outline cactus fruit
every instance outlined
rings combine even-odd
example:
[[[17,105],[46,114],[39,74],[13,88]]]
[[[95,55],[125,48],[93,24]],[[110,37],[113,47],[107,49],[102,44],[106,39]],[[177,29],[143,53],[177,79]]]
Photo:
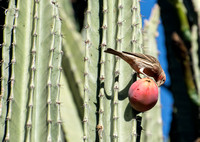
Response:
[[[148,78],[144,78],[137,81],[132,84],[129,90],[129,100],[132,107],[136,110],[140,112],[143,112],[148,110],[155,106],[156,103],[158,99],[158,88],[155,82],[152,80]]]

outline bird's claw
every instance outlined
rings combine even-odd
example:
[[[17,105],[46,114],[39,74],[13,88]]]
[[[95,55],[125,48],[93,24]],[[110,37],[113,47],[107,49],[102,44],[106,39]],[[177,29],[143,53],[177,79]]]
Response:
[[[139,71],[146,77],[144,78],[149,78],[149,76],[148,75],[144,73],[144,68],[141,68]],[[141,80],[141,77],[140,78]]]
[[[141,78],[139,73],[137,73],[137,77],[141,79],[143,78]]]

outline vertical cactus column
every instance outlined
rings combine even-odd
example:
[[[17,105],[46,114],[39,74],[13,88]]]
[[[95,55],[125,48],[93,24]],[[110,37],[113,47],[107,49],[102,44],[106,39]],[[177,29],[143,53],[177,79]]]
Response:
[[[60,79],[62,69],[61,64],[63,51],[62,50],[62,39],[61,26],[61,22],[59,16],[58,6],[56,2],[57,1],[52,1],[53,7],[52,6],[53,11],[52,16],[53,14],[53,26],[51,31],[52,37],[51,45],[50,50],[49,64],[48,81],[48,94],[47,99],[48,109],[47,116],[48,128],[47,141],[51,141],[54,140],[58,141],[62,141],[61,121],[60,110],[60,106],[61,102],[60,97],[60,86],[61,88]]]
[[[15,15],[15,2],[16,1],[12,0],[9,2],[9,6],[7,10],[6,8],[5,15],[6,15],[4,27],[3,34],[4,34],[2,46],[2,59],[3,61],[1,67],[2,76],[1,77],[1,86],[0,105],[0,132],[1,130],[0,137],[0,141],[2,141],[4,136],[2,135],[4,135],[5,125],[4,125],[6,117],[7,109],[7,101],[9,90],[8,84],[10,84],[10,81],[9,70],[11,66],[10,63],[11,61],[10,56],[11,58],[10,54],[9,56],[12,42],[11,38],[12,34],[13,26]]]
[[[198,67],[199,63],[198,56],[198,30],[197,25],[193,25],[192,27],[191,36],[191,46],[192,62],[194,66],[193,67],[194,73],[194,77],[197,85],[196,86],[198,94],[198,101],[200,102],[199,98],[200,100],[200,68]]]
[[[136,120],[136,115],[130,105],[128,99],[128,91],[130,86],[135,80],[133,77],[134,72],[130,66],[124,61],[119,58],[104,52],[107,47],[122,51],[142,52],[142,25],[140,13],[140,5],[138,0],[127,1],[119,0],[106,0],[100,1],[88,0],[88,7],[84,17],[86,17],[84,31],[85,56],[83,59],[83,41],[79,33],[76,31],[75,24],[70,8],[69,1],[43,0],[26,1],[18,0],[16,1],[10,0],[9,7],[6,12],[6,21],[4,27],[4,40],[3,47],[2,84],[0,100],[0,124],[6,124],[0,126],[1,133],[0,140],[13,141],[65,141],[78,141],[82,138],[78,137],[83,134],[82,139],[87,142],[101,141],[102,142],[119,142],[139,141],[140,135],[138,128],[141,122]],[[76,121],[75,128],[72,128],[71,119]],[[83,132],[82,130],[81,121],[83,124]],[[82,84],[84,77],[84,88]],[[70,114],[74,115],[71,118]],[[84,108],[84,115],[82,111]],[[75,136],[75,138],[69,138]]]
[[[34,89],[32,96],[29,98],[29,110],[33,109],[30,117],[31,121],[30,122],[31,129],[30,140],[34,141],[38,139],[50,141],[55,141],[53,140],[61,141],[62,139],[61,129],[60,106],[59,93],[60,89],[60,85],[59,81],[60,77],[60,73],[62,69],[61,64],[62,55],[61,44],[62,35],[61,34],[61,23],[58,12],[58,7],[55,1],[35,1],[35,12],[34,16],[35,22],[35,30],[33,35],[35,35],[35,43],[32,47],[32,74],[34,71],[34,77],[32,76],[34,87],[30,87]],[[49,126],[47,128],[46,122]],[[30,102],[34,102],[32,105]]]
[[[83,86],[84,78],[83,74],[84,70],[84,49],[83,47],[84,43],[80,33],[77,32],[76,28],[76,24],[73,16],[74,16],[72,5],[69,0],[60,0],[58,1],[60,17],[62,20],[62,27],[63,41],[62,45],[63,49],[63,57],[62,61],[63,73],[61,77],[61,92],[60,96],[62,101],[61,104],[61,117],[63,121],[62,126],[63,130],[65,134],[65,139],[70,142],[81,141],[83,136],[83,129],[82,125],[83,113]]]
[[[105,110],[106,109],[104,105],[105,91],[104,87],[105,73],[105,56],[104,51],[107,44],[107,37],[108,19],[108,2],[109,1],[105,0],[103,2],[103,10],[102,8],[103,13],[103,17],[102,30],[102,39],[100,47],[101,47],[100,54],[101,54],[101,58],[99,63],[100,65],[100,72],[99,76],[100,87],[98,96],[99,98],[99,103],[98,114],[99,112],[98,120],[98,124],[96,128],[97,128],[98,136],[99,141],[101,142],[106,139],[104,138],[103,140],[103,132],[108,129],[105,129],[105,122],[103,118],[104,118]]]
[[[195,12],[196,12],[197,16],[198,23],[193,25],[191,31],[191,49],[192,53],[191,51],[192,56],[191,56],[193,64],[194,76],[198,94],[198,100],[200,103],[200,81],[199,76],[200,78],[200,69],[198,65],[199,65],[198,46],[198,36],[200,36],[200,30],[199,32],[200,24],[200,3],[196,0],[192,0]]]
[[[159,141],[159,142],[163,141],[162,127],[161,108],[160,99],[160,95],[157,103],[156,106],[149,111],[143,113],[142,118],[142,127],[144,130],[142,131],[141,140],[143,142],[152,142]],[[148,21],[145,21],[143,38],[144,44],[144,53],[147,54],[151,55],[157,58],[158,56],[158,51],[156,42],[156,38],[158,35],[157,29],[160,22],[160,9],[158,5],[155,5],[152,10],[150,18]]]
[[[198,25],[196,26],[200,27],[200,4],[198,0],[192,0],[192,3],[195,11],[197,15]],[[199,30],[198,35],[200,35],[200,31]]]
[[[43,1],[27,1],[17,0],[15,4],[12,0],[9,2],[8,15],[6,15],[6,19],[12,24],[12,17],[15,17],[13,26],[9,25],[9,28],[14,30],[11,32],[4,32],[4,38],[7,43],[6,45],[9,46],[9,41],[12,42],[12,49],[8,52],[4,52],[6,57],[13,57],[10,61],[11,66],[6,65],[11,69],[10,83],[6,84],[9,91],[8,97],[3,96],[3,102],[8,98],[8,104],[4,103],[4,108],[8,106],[6,121],[4,128],[5,130],[1,131],[4,136],[0,138],[7,141],[61,141],[63,138],[61,130],[60,105],[60,77],[62,68],[61,66],[62,56],[61,43],[62,39],[61,32],[61,23],[56,2],[47,0]],[[0,117],[1,122],[5,121],[5,117]],[[4,47],[3,51],[9,50]],[[7,70],[4,65],[3,70]],[[10,13],[12,9],[15,11]],[[4,89],[5,85],[1,87]],[[5,115],[6,108],[3,115]],[[3,76],[7,76],[5,73]],[[7,63],[8,60],[5,58]]]
[[[116,1],[112,0],[110,1],[104,0],[103,3],[96,1],[88,1],[88,8],[86,12],[85,39],[85,69],[84,76],[85,74],[84,97],[84,116],[83,120],[84,126],[84,133],[83,140],[86,141],[97,141],[96,140],[109,142],[110,141],[136,141],[138,135],[136,133],[136,121],[128,100],[128,90],[133,80],[132,78],[133,72],[128,64],[118,58],[116,58],[112,55],[107,55],[104,51],[107,47],[119,50],[120,51],[130,51],[141,52],[142,39],[140,10],[139,5],[139,1],[121,1],[123,0]]]
[[[11,54],[12,52],[11,68],[11,70],[12,68],[10,82],[11,80],[10,88],[10,92],[8,100],[8,107],[6,129],[5,140],[16,141],[23,141],[24,139],[25,133],[24,129],[27,117],[26,116],[26,109],[28,98],[29,78],[30,80],[29,71],[30,61],[31,51],[30,53],[31,47],[31,39],[32,35],[31,34],[33,19],[33,14],[30,12],[33,11],[33,2],[27,1],[23,3],[23,2],[19,0],[16,4],[16,8],[15,19],[13,27],[12,38],[12,49]],[[14,130],[17,129],[17,132]],[[30,13],[32,14],[27,14]]]
[[[65,140],[69,141],[70,142],[75,142],[82,141],[83,133],[82,122],[80,119],[79,113],[78,113],[76,104],[74,101],[73,97],[73,93],[70,88],[69,83],[71,82],[68,82],[66,77],[65,77],[64,73],[62,73],[61,78],[60,99],[61,101],[61,111],[62,125],[62,129],[64,134]]]
[[[63,44],[63,52],[64,52],[62,64],[64,73],[66,77],[69,82],[69,86],[72,91],[75,102],[78,109],[79,114],[81,121],[83,117],[83,107],[79,104],[83,104],[83,85],[84,79],[83,75],[84,69],[84,60],[83,62],[84,54],[84,50],[83,46],[84,46],[82,37],[81,37],[80,33],[77,32],[75,25],[77,24],[73,21],[75,21],[72,16],[73,16],[73,13],[70,1],[68,0],[61,0],[58,2],[59,8],[60,16],[62,20],[62,24]]]
[[[83,125],[84,127],[83,140],[86,141],[90,142],[95,141],[96,133],[94,133],[96,130],[97,119],[96,118],[96,110],[97,112],[96,106],[97,102],[96,98],[97,94],[97,84],[98,76],[97,71],[99,54],[98,49],[99,43],[100,45],[99,38],[99,10],[99,3],[98,1],[88,0],[88,6],[87,10],[85,14],[86,18],[85,33],[85,55],[84,59],[85,65],[84,78],[85,76],[84,89],[84,102],[83,106],[84,108]]]
[[[133,52],[136,52],[138,49],[138,52],[142,52],[141,44],[142,45],[143,43],[142,32],[141,28],[142,30],[142,24],[140,24],[142,21],[140,11],[140,6],[139,1],[135,0],[133,0],[132,9],[131,7],[132,13],[132,26],[131,24],[132,28],[132,40],[131,40]]]

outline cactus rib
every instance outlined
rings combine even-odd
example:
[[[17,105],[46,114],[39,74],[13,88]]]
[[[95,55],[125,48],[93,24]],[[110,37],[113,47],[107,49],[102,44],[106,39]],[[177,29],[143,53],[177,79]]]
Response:
[[[192,59],[193,64],[194,76],[196,82],[195,82],[196,84],[198,96],[198,102],[200,102],[200,70],[198,66],[199,62],[198,57],[198,30],[196,25],[194,25],[192,26],[191,37],[191,47],[192,45],[191,49]]]
[[[83,85],[84,79],[83,75],[84,69],[84,65],[83,61],[84,55],[84,48],[81,48],[84,46],[83,42],[79,42],[83,40],[81,36],[77,31],[75,25],[77,24],[73,21],[76,21],[72,17],[74,13],[73,13],[70,1],[66,0],[61,0],[57,3],[59,4],[59,9],[60,17],[62,20],[62,24],[63,44],[63,51],[64,53],[62,61],[63,70],[68,80],[70,80],[70,89],[72,90],[74,99],[77,105],[76,104],[79,113],[80,119],[81,121],[83,117],[83,115],[82,106],[79,104],[83,104]]]
[[[36,47],[38,35],[37,33],[38,19],[39,19],[38,16],[38,4],[35,0],[34,2],[34,12],[33,17],[34,15],[33,20],[33,28],[32,47],[31,52],[32,58],[31,65],[30,86],[29,86],[30,88],[28,104],[28,116],[26,124],[27,125],[26,132],[27,133],[26,137],[26,141],[31,141],[31,130],[33,122],[32,123],[33,107],[33,103],[35,102],[33,102],[35,86],[35,80],[36,64]]]
[[[13,28],[13,33],[12,54],[12,62],[11,60],[12,65],[11,82],[11,86],[9,100],[9,108],[7,116],[7,129],[6,133],[5,140],[16,141],[24,141],[25,136],[24,138],[25,133],[24,129],[27,118],[26,111],[26,107],[28,99],[28,95],[27,95],[29,83],[29,70],[30,58],[31,40],[31,36],[32,18],[33,16],[31,12],[33,8],[33,2],[29,1],[23,2],[19,0],[17,2],[15,17],[15,20]],[[14,130],[18,130],[17,132]]]
[[[85,30],[86,34],[85,45],[85,58],[84,56],[85,65],[84,78],[85,76],[84,91],[84,106],[83,104],[84,109],[83,126],[84,130],[83,139],[85,141],[95,141],[96,137],[95,133],[92,132],[96,131],[96,128],[97,123],[96,116],[96,107],[93,106],[97,103],[97,102],[96,98],[98,94],[97,93],[97,84],[96,84],[98,77],[97,73],[98,59],[99,59],[98,50],[97,50],[100,43],[99,42],[99,17],[98,19],[99,13],[99,3],[98,1],[88,0],[88,8],[86,12],[86,23]]]
[[[102,142],[106,139],[104,133],[103,134],[104,128],[104,118],[103,120],[104,112],[104,102],[105,92],[104,88],[105,72],[105,55],[104,51],[107,44],[107,29],[108,23],[107,19],[108,9],[107,4],[107,0],[104,0],[103,3],[103,17],[102,34],[102,41],[100,47],[101,53],[100,66],[100,78],[99,76],[100,84],[100,89],[98,97],[99,97],[99,109],[98,111],[99,115],[97,129],[98,133],[99,141]]]
[[[15,2],[14,0],[10,0],[8,9],[5,10],[5,15],[6,15],[4,27],[3,31],[4,37],[3,36],[2,50],[1,73],[2,71],[1,78],[1,86],[0,103],[0,125],[1,123],[0,128],[1,133],[0,136],[0,141],[3,141],[3,138],[5,134],[2,132],[5,130],[5,126],[7,126],[2,124],[4,124],[6,119],[7,105],[7,99],[9,94],[8,90],[9,80],[10,58],[9,52],[11,51],[11,37],[13,32],[13,28],[15,11]]]
[[[118,57],[117,58],[115,65],[115,78],[117,78],[114,83],[113,89],[114,91],[113,102],[113,112],[112,116],[113,120],[113,135],[112,133],[113,138],[112,138],[114,142],[117,142],[119,138],[119,114],[118,109],[119,101],[118,97],[119,91],[119,78],[118,80],[120,73],[120,61]],[[116,50],[121,51],[122,41],[123,34],[122,33],[123,15],[123,5],[122,0],[119,0],[118,3],[118,10],[117,25],[117,29],[116,46]]]
[[[142,40],[142,26],[141,21],[140,8],[139,0],[133,0],[132,3],[132,9],[131,7],[132,15],[132,19],[131,17],[132,21],[131,25],[132,29],[132,36],[131,43],[133,51],[134,52],[135,52],[137,51],[142,52],[142,47],[141,49],[143,41]]]

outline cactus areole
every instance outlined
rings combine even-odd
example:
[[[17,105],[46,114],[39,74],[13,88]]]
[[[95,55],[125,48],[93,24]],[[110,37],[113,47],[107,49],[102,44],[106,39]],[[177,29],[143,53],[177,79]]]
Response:
[[[156,103],[158,99],[158,87],[154,81],[148,78],[143,78],[133,83],[129,89],[129,100],[132,107],[136,110],[140,112],[143,112],[148,110],[155,106]]]

